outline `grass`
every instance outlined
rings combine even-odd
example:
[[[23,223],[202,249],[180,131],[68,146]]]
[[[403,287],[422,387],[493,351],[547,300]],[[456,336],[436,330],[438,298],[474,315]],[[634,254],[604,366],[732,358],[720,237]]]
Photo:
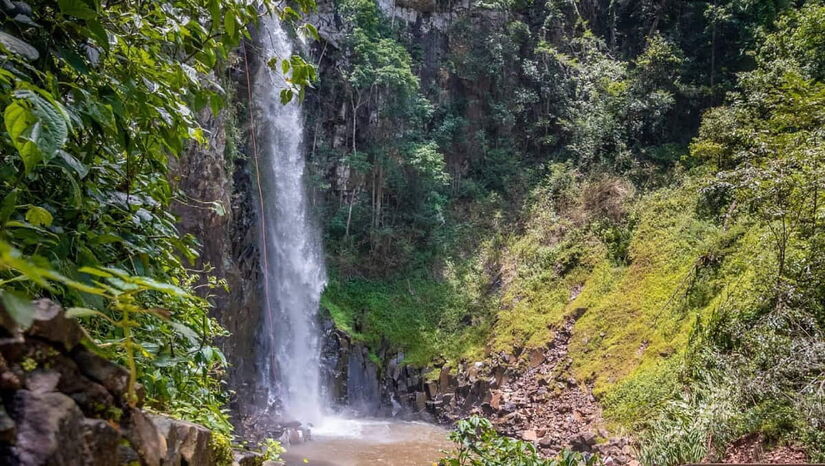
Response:
[[[439,280],[423,275],[381,281],[358,278],[343,279],[333,276],[322,297],[321,304],[329,313],[338,328],[346,332],[357,340],[364,342],[374,351],[385,349],[405,352],[405,362],[418,365],[426,365],[440,358],[457,359],[481,345],[482,338],[487,332],[484,324],[470,325],[473,320],[486,313],[476,300],[474,295],[468,288],[460,286],[462,277],[457,275],[452,279]]]
[[[711,380],[690,393],[684,390],[695,346],[690,343],[722,307],[733,313],[746,313],[757,308],[766,272],[775,268],[771,254],[766,249],[766,232],[745,221],[724,227],[697,214],[698,188],[690,179],[681,186],[661,189],[632,201],[632,223],[617,226],[628,232],[629,243],[615,247],[592,227],[597,221],[575,199],[560,209],[539,192],[524,209],[518,226],[486,228],[474,233],[484,239],[454,251],[434,272],[430,270],[382,280],[341,279],[334,276],[321,302],[341,329],[369,345],[373,353],[388,348],[404,351],[406,362],[417,365],[482,359],[491,352],[530,354],[522,350],[545,345],[566,316],[586,310],[575,324],[569,347],[573,376],[592,385],[604,408],[604,415],[614,428],[646,433],[645,458],[668,463],[698,460],[707,452],[706,438],[729,439],[753,430],[782,430],[765,421],[766,427],[745,427],[725,393],[728,386]],[[714,406],[724,407],[725,416],[713,413]],[[627,251],[618,261],[616,251]],[[768,417],[756,413],[757,420]]]

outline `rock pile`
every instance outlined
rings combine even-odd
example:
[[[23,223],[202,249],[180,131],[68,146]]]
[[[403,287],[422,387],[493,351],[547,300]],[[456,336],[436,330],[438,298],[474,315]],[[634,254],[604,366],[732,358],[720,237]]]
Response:
[[[575,320],[580,314],[569,317],[556,331],[554,339],[543,348],[533,349],[521,355],[494,354],[484,361],[460,364],[456,369],[446,366],[436,369],[417,369],[402,364],[403,353],[391,359],[385,372],[383,383],[387,397],[397,400],[401,406],[420,419],[452,423],[468,415],[477,414],[491,419],[499,432],[534,443],[548,456],[554,455],[564,448],[585,452],[597,453],[609,464],[639,464],[634,460],[635,453],[629,439],[611,436],[605,428],[600,408],[589,387],[572,377],[570,367],[572,363],[567,349]]]

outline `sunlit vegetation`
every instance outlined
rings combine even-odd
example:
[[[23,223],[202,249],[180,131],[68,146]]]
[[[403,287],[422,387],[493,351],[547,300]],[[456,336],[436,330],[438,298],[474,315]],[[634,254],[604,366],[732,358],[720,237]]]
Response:
[[[411,362],[482,359],[493,351],[520,356],[547,343],[565,317],[578,316],[570,343],[573,375],[592,386],[613,429],[641,434],[641,459],[647,464],[675,464],[719,457],[732,440],[757,432],[769,443],[802,442],[813,460],[823,456],[823,284],[823,112],[824,8],[821,2],[692,2],[679,11],[641,1],[607,19],[574,9],[577,2],[550,1],[540,5],[513,3],[483,5],[506,13],[497,19],[459,19],[449,28],[450,54],[439,64],[452,81],[421,82],[421,91],[435,106],[420,130],[444,156],[449,180],[438,223],[398,223],[408,208],[372,226],[350,231],[350,242],[363,248],[342,247],[334,214],[327,226],[335,274],[324,302],[340,326],[375,349],[388,346],[407,351]],[[396,30],[395,41],[409,46],[406,35]],[[386,186],[389,199],[401,194]],[[371,241],[383,237],[381,249]]]
[[[32,319],[31,297],[46,296],[61,302],[71,316],[82,320],[92,339],[88,344],[104,355],[124,363],[130,369],[129,397],[135,403],[137,382],[143,386],[150,407],[204,424],[224,434],[232,433],[225,407],[227,393],[221,378],[226,361],[212,340],[225,333],[209,315],[209,290],[223,285],[205,270],[192,270],[198,251],[197,239],[179,234],[169,206],[178,194],[169,179],[169,161],[189,146],[206,143],[206,135],[197,120],[198,111],[217,111],[227,103],[223,71],[259,16],[268,12],[293,20],[314,7],[305,0],[287,6],[270,2],[254,5],[244,1],[183,0],[155,2],[111,2],[91,0],[4,2],[3,30],[0,34],[0,105],[2,112],[0,183],[0,259],[3,305],[19,326],[27,327]],[[274,65],[289,59],[290,92],[301,94],[312,75],[301,58],[275,57]],[[203,208],[221,210],[227,206],[207,205]]]

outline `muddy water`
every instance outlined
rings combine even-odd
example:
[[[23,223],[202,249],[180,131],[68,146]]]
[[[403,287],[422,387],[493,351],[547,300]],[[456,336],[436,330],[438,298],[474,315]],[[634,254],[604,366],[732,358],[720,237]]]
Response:
[[[304,444],[291,446],[283,456],[287,466],[302,466],[307,464],[318,466],[360,466],[377,465],[400,466],[431,466],[444,455],[441,450],[452,448],[447,438],[448,431],[440,427],[424,423],[396,422],[380,420],[329,420],[312,431],[312,440]]]

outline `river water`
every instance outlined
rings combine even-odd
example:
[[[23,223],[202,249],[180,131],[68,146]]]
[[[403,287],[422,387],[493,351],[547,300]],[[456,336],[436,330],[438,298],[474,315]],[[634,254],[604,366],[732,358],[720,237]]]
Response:
[[[448,431],[438,426],[424,423],[381,420],[362,420],[328,419],[320,426],[312,430],[312,440],[303,444],[291,446],[283,456],[287,466],[302,466],[307,464],[318,466],[361,466],[378,465],[401,466],[430,466],[437,463],[439,458],[445,456],[441,451],[450,449],[452,445],[447,439]]]

